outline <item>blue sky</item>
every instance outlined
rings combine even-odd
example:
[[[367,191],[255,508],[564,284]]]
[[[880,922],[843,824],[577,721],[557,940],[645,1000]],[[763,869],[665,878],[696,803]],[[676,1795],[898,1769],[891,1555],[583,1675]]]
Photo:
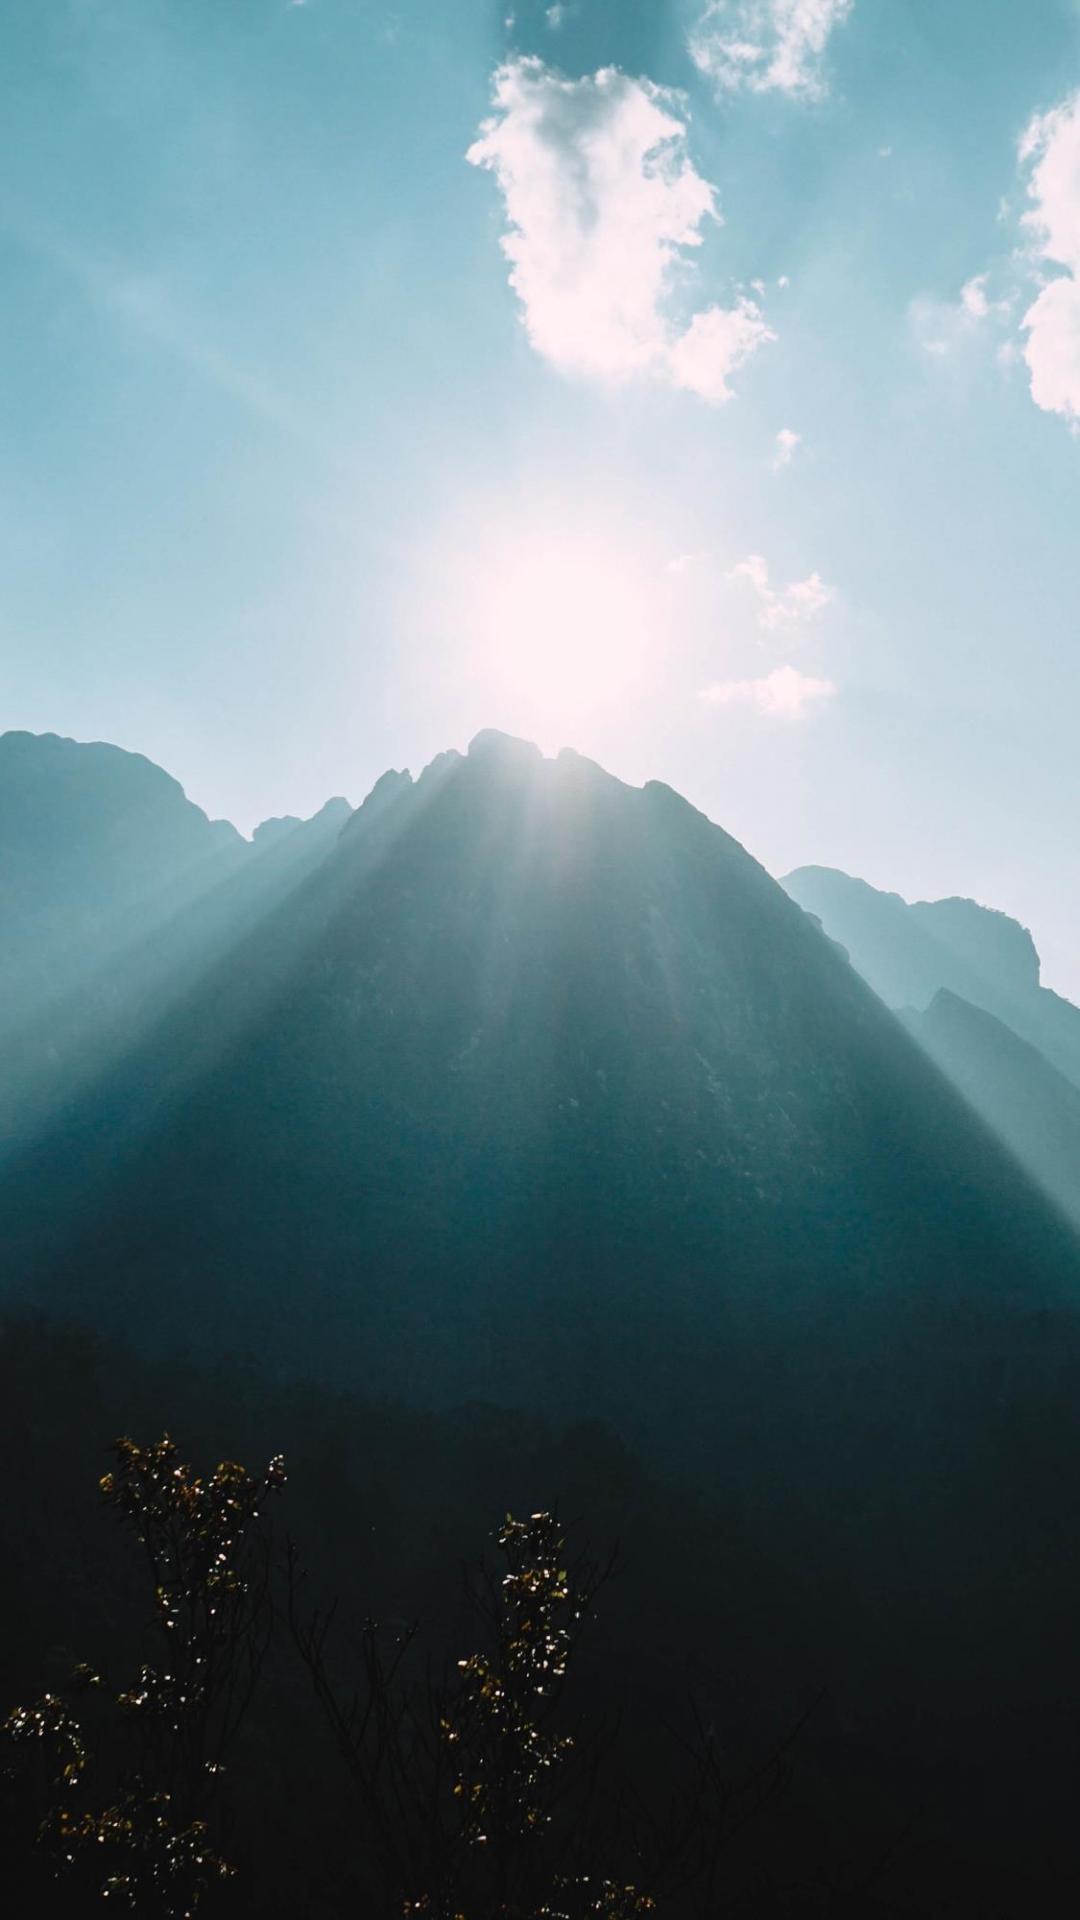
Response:
[[[968,892],[1032,926],[1049,982],[1080,998],[1076,834],[1080,797],[1080,9],[1070,0],[648,0],[506,1],[8,0],[0,32],[0,247],[6,351],[0,360],[0,724],[117,741],[165,764],[203,806],[240,824],[364,793],[387,764],[414,766],[491,723],[592,753],[627,780],[668,779],[779,873],[809,860],[840,866],[913,897]]]

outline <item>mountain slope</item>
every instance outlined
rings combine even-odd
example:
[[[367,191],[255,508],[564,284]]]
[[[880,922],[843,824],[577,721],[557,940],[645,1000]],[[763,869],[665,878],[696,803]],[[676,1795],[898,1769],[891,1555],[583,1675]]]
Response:
[[[1080,1089],[1051,1066],[1039,1050],[1019,1038],[1004,1022],[943,989],[922,1014],[909,1009],[902,1016],[911,1033],[977,1112],[993,1119],[1008,1147],[1080,1228]]]
[[[0,1174],[7,1297],[93,1323],[160,1357],[240,1355],[245,1369],[430,1408],[478,1398],[578,1421],[608,1418],[722,1522],[734,1558],[750,1554],[776,1568],[772,1590],[799,1594],[813,1659],[806,1690],[826,1683],[859,1719],[867,1764],[881,1771],[983,1769],[965,1802],[976,1834],[1003,1779],[1016,1805],[1018,1742],[1069,1745],[1072,1707],[1030,1708],[1080,1698],[1080,1564],[1072,1518],[1080,1493],[1080,1251],[1072,1233],[833,945],[737,843],[662,785],[631,790],[572,754],[550,763],[522,744],[486,735],[421,776],[386,775],[315,866],[223,950],[139,1042]],[[694,1583],[697,1543],[689,1538],[669,1578]]]
[[[887,1004],[903,1014],[909,1028],[946,1075],[1028,1171],[1080,1228],[1080,1139],[1074,1115],[1080,1094],[1080,1009],[1039,984],[1039,958],[1030,934],[1007,916],[960,898],[911,904],[831,869],[804,868],[788,876],[781,884],[843,948],[855,967]]]
[[[943,988],[992,1014],[1041,1051],[1056,1068],[1080,1086],[1080,1009],[1039,983],[1039,957],[1030,933],[1007,915],[958,898],[912,904],[834,869],[806,866],[787,875],[781,883],[790,896],[820,920],[826,932],[846,949],[853,964],[889,1007],[925,1009]]]
[[[238,862],[246,849],[240,835],[227,822],[213,822],[186,798],[179,783],[142,756],[102,743],[85,744],[51,735],[10,732],[0,736],[0,989],[5,1025],[71,987],[95,963],[114,954]]]
[[[833,1417],[901,1337],[932,1347],[950,1321],[1071,1312],[1080,1279],[1075,1241],[825,938],[739,846],[663,786],[630,790],[572,754],[552,764],[519,743],[483,736],[466,757],[443,755],[415,785],[399,775],[381,783],[325,859],[10,1177],[1,1220],[31,1286],[157,1340],[236,1345],[329,1374],[361,1368],[421,1400],[483,1393],[567,1411],[600,1410],[643,1431],[715,1429],[717,1371],[726,1369],[729,1417],[755,1420],[763,1369],[778,1368],[789,1417],[801,1420],[829,1380]],[[878,1381],[896,1416],[901,1375]]]
[[[747,1632],[778,1700],[773,1736],[823,1687],[845,1738],[813,1734],[827,1781],[856,1774],[885,1812],[858,1850],[870,1862],[930,1805],[929,1912],[1034,1911],[1001,1893],[1003,1861],[1032,1858],[1049,1884],[1071,1808],[1080,1593],[1080,1254],[1075,1236],[835,946],[742,848],[664,786],[629,789],[571,753],[552,763],[521,743],[483,735],[466,756],[444,754],[418,779],[386,774],[361,808],[238,924],[201,943],[176,924],[178,980],[129,1047],[0,1172],[0,1230],[7,1297],[115,1331],[162,1363],[132,1373],[170,1424],[177,1353],[201,1357],[209,1406],[269,1376],[298,1409],[287,1436],[325,1485],[332,1528],[356,1511],[384,1558],[398,1508],[375,1413],[347,1456],[363,1499],[339,1503],[342,1449],[303,1408],[327,1406],[336,1387],[425,1409],[478,1399],[565,1416],[587,1440],[598,1415],[616,1423],[702,1518],[668,1535],[628,1684],[663,1677],[717,1694]],[[439,1480],[427,1464],[458,1416],[419,1416],[409,1511],[439,1529]],[[688,1592],[712,1626],[714,1646],[680,1640]],[[503,1415],[473,1406],[464,1416],[502,1445]],[[795,1679],[781,1649],[789,1638],[808,1651]],[[565,1479],[537,1497],[575,1496]]]
[[[310,872],[328,852],[352,812],[346,800],[331,800],[311,821],[266,821],[248,843],[226,822],[210,822],[169,775],[140,756],[113,747],[27,734],[5,734],[0,746],[0,1158],[26,1141],[59,1105],[133,1043],[181,992]]]

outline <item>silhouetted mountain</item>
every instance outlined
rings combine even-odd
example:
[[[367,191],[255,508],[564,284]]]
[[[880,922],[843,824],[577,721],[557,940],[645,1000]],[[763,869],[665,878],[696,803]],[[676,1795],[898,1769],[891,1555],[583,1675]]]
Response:
[[[1019,1038],[1007,1025],[946,990],[940,991],[923,1014],[909,1009],[902,1016],[910,1031],[977,1111],[992,1120],[1013,1153],[1080,1227],[1080,1091],[1034,1047]]]
[[[102,743],[85,744],[57,736],[10,732],[0,736],[0,992],[4,1024],[67,990],[92,964],[117,952],[242,859],[246,843],[228,822],[213,822],[186,798],[178,782],[142,756]]]
[[[0,1156],[26,1140],[63,1099],[133,1044],[168,1004],[325,856],[352,813],[347,800],[333,799],[310,821],[279,820],[263,823],[249,844],[226,822],[213,822],[187,799],[178,783],[143,757],[109,746],[10,732],[0,742]]]
[[[953,1083],[1046,1191],[1080,1224],[1080,1135],[1075,1116],[1080,1109],[1080,1009],[1039,984],[1039,957],[1030,933],[1004,914],[959,898],[909,904],[835,870],[809,867],[789,875],[781,884],[814,916],[884,1001],[903,1014],[911,1031]]]
[[[234,908],[248,865],[175,923],[176,967],[132,1043],[0,1171],[0,1218],[7,1294],[124,1335],[159,1362],[187,1352],[206,1366],[228,1351],[281,1384],[305,1371],[323,1387],[429,1409],[481,1398],[560,1419],[606,1419],[722,1521],[740,1556],[773,1563],[769,1594],[798,1593],[806,1636],[859,1738],[840,1766],[874,1781],[945,1779],[933,1818],[961,1826],[989,1860],[988,1830],[1022,1851],[1059,1806],[1079,1681],[1080,1562],[1072,1519],[1080,1489],[1080,1247],[1065,1223],[828,938],[739,845],[664,785],[630,789],[571,752],[549,762],[523,743],[482,734],[467,755],[443,754],[417,779],[387,774],[341,832],[326,830],[317,854]],[[693,1583],[701,1545],[685,1530],[664,1576]],[[660,1603],[640,1642],[677,1630]],[[263,856],[276,863],[301,840],[298,827]],[[1035,1776],[1016,1759],[1035,1747],[1048,1757]]]
[[[728,1414],[755,1421],[765,1346],[779,1369],[790,1416],[802,1420],[828,1377],[837,1408],[886,1335],[968,1314],[1030,1316],[1076,1295],[1077,1246],[822,934],[734,841],[664,786],[629,789],[572,753],[550,763],[524,744],[485,734],[465,757],[443,754],[418,781],[382,781],[326,859],[244,937],[26,1162],[16,1165],[3,1216],[35,1288],[160,1341],[236,1345],[351,1378],[358,1368],[424,1401],[487,1393],[572,1414],[584,1407],[649,1432],[714,1426],[717,1377],[725,1377]],[[895,1405],[895,1379],[885,1375],[880,1406]]]
[[[1041,984],[1039,957],[1030,933],[1007,915],[960,898],[911,903],[832,868],[803,867],[780,882],[793,899],[818,918],[828,935],[846,949],[853,964],[889,1007],[924,1010],[942,988],[993,1014],[1042,1051],[1057,1069],[1080,1086],[1080,1009]]]

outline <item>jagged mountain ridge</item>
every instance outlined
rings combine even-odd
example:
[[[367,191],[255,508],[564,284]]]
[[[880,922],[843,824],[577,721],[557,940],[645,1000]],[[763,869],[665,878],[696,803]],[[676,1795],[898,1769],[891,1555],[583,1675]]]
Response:
[[[1080,1009],[1040,984],[1040,959],[1030,933],[1006,915],[961,898],[911,904],[834,870],[804,867],[782,881],[787,892],[816,917],[882,999],[901,1014],[910,1032],[1055,1202],[1080,1226],[1080,1139],[1073,1112],[1080,1093]]]
[[[801,867],[780,881],[793,899],[819,919],[829,936],[845,948],[854,966],[889,1007],[924,1011],[942,988],[993,1014],[1045,1055],[1057,1069],[1080,1086],[1080,1009],[1040,982],[1039,956],[1030,932],[1006,914],[961,897],[911,903],[833,868]]]
[[[548,762],[524,744],[482,735],[468,755],[445,754],[419,777],[386,774],[359,810],[235,914],[233,890],[296,842],[297,830],[170,922],[160,939],[177,961],[168,994],[148,996],[143,1022],[0,1174],[6,1298],[111,1331],[161,1361],[146,1372],[155,1420],[180,1418],[168,1397],[177,1354],[239,1355],[241,1382],[314,1380],[298,1401],[327,1402],[335,1385],[424,1408],[474,1399],[616,1425],[677,1481],[715,1540],[713,1579],[771,1663],[786,1601],[808,1650],[797,1700],[778,1679],[781,1730],[822,1686],[858,1729],[844,1759],[870,1782],[946,1780],[941,1803],[962,1855],[989,1827],[1032,1842],[1067,1800],[1080,1662],[1075,1631],[1080,1569],[1071,1517],[1080,1493],[1080,1257],[1076,1240],[823,932],[737,843],[664,786],[630,789],[572,753]],[[668,1647],[681,1616],[664,1602],[698,1580],[702,1540],[687,1529],[658,1575],[648,1633]],[[378,1514],[394,1508],[377,1439],[355,1441],[359,1481]],[[316,1439],[313,1469],[334,1490],[339,1454]],[[720,1613],[718,1666],[740,1658]],[[899,1832],[911,1808],[901,1795],[881,1829]],[[1027,1748],[1044,1756],[1028,1808]],[[500,1446],[500,1415],[470,1409]]]
[[[325,1373],[360,1366],[419,1400],[486,1394],[571,1412],[588,1406],[632,1426],[710,1428],[718,1373],[730,1375],[731,1415],[756,1423],[755,1385],[782,1355],[788,1418],[804,1418],[830,1378],[834,1410],[868,1366],[879,1373],[901,1326],[917,1347],[952,1317],[1070,1315],[1080,1279],[1076,1243],[808,917],[731,838],[664,786],[630,789],[572,753],[550,763],[522,744],[482,735],[467,757],[442,755],[418,781],[384,779],[322,860],[11,1175],[1,1217],[35,1291],[161,1341],[233,1345]],[[903,1390],[888,1369],[877,1381],[879,1411]]]
[[[212,820],[186,796],[179,782],[145,757],[103,742],[85,743],[55,735],[11,731],[0,735],[0,1027],[9,1026],[81,985],[97,964],[110,962],[261,855],[311,824],[291,818],[264,822],[248,843],[227,820]],[[326,803],[339,830],[351,810],[344,800]]]
[[[177,995],[323,857],[353,811],[345,799],[332,799],[308,822],[291,817],[263,822],[248,842],[226,821],[212,821],[185,796],[179,783],[140,755],[102,744],[14,733],[0,736],[0,1158],[26,1140],[61,1104],[139,1037]]]
[[[1020,1163],[1031,1170],[1060,1207],[1080,1226],[1080,1090],[1038,1050],[990,1014],[942,988],[924,1012],[906,1011],[901,1016],[923,1048],[976,1110],[992,1120]]]

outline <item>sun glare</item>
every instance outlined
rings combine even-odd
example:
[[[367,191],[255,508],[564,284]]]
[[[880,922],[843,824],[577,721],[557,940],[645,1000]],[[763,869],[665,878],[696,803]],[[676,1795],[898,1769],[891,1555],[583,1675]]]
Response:
[[[457,560],[440,624],[449,620],[465,675],[483,690],[489,710],[508,726],[528,732],[546,746],[562,744],[584,720],[612,714],[647,692],[664,651],[664,610],[654,565],[626,542],[598,540],[593,529],[576,532],[511,534],[485,543],[484,550]]]

